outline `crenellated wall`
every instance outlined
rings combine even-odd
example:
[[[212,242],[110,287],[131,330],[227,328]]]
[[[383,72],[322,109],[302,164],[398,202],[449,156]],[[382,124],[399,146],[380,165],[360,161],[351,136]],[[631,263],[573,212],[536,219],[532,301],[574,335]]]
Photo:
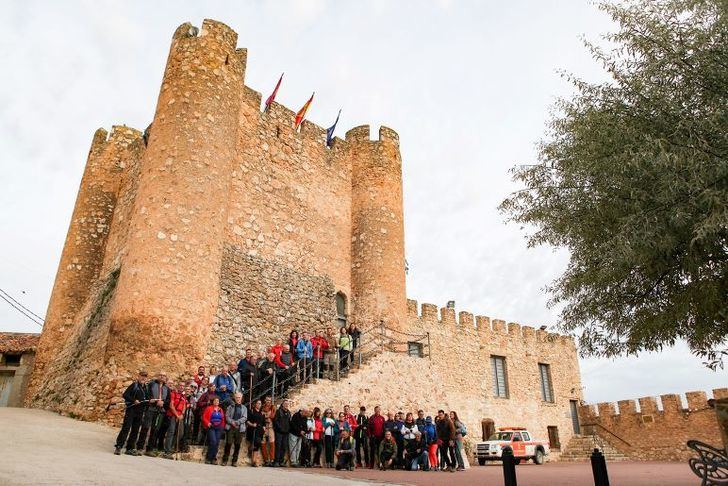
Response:
[[[678,394],[666,394],[659,397],[648,397],[586,405],[579,408],[579,416],[585,429],[601,437],[630,458],[641,460],[670,460],[685,461],[694,454],[686,445],[688,440],[695,439],[720,448],[722,441],[715,410],[707,405],[708,395],[702,391],[685,392],[685,401]],[[728,388],[713,389],[713,399],[728,399]]]

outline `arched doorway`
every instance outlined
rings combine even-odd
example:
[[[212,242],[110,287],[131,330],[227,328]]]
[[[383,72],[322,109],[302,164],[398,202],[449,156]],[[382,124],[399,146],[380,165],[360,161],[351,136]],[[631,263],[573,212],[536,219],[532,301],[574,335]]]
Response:
[[[493,419],[487,418],[481,421],[482,433],[483,441],[487,441],[495,432],[495,425]]]

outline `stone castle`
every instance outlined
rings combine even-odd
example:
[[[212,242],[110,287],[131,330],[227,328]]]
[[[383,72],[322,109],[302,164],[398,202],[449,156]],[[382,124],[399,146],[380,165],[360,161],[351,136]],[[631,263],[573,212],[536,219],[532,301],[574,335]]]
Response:
[[[299,132],[293,129],[294,112],[277,103],[261,113],[261,94],[244,85],[247,51],[236,47],[237,33],[222,23],[206,19],[199,29],[186,22],[175,31],[152,124],[146,133],[123,126],[95,132],[60,262],[26,400],[30,404],[90,420],[116,421],[118,413],[107,409],[140,368],[166,371],[172,376],[188,375],[201,363],[223,363],[240,356],[246,347],[263,348],[295,328],[309,330],[353,322],[365,331],[383,323],[406,342],[406,336],[429,336],[428,359],[390,351],[381,351],[344,383],[320,383],[299,393],[298,402],[381,404],[385,408],[456,409],[477,439],[482,426],[526,425],[541,439],[556,432],[564,444],[579,427],[575,412],[583,396],[574,339],[500,320],[406,300],[401,161],[398,134],[382,126],[372,141],[368,125],[353,128],[327,148],[324,129],[305,120]]]

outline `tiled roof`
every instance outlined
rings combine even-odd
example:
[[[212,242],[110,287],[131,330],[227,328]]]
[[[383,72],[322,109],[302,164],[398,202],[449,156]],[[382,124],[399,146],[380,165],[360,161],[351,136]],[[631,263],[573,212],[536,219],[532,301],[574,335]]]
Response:
[[[22,353],[28,351],[35,351],[39,340],[40,334],[34,333],[24,333],[4,332],[0,332],[0,352],[5,353]]]

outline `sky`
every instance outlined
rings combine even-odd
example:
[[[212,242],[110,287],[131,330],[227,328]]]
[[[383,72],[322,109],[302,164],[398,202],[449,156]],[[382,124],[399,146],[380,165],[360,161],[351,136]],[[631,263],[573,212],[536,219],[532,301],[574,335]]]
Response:
[[[46,309],[93,132],[117,123],[143,129],[151,122],[173,30],[186,20],[199,27],[204,17],[223,21],[239,33],[238,47],[248,47],[247,85],[268,95],[282,71],[286,74],[277,100],[297,111],[313,90],[317,93],[307,118],[323,127],[331,125],[339,108],[343,109],[337,135],[359,124],[386,125],[399,132],[403,162],[406,256],[410,269],[407,279],[408,297],[442,306],[452,299],[461,310],[536,327],[558,323],[558,308],[548,308],[544,288],[566,268],[568,252],[548,247],[527,248],[522,228],[507,222],[496,206],[517,187],[508,174],[511,166],[536,162],[536,144],[542,139],[555,99],[573,92],[559,71],[572,72],[591,82],[606,79],[583,45],[582,38],[598,42],[601,35],[615,28],[609,18],[585,0],[552,0],[326,1],[86,1],[4,3],[4,34],[0,39],[0,165],[0,288],[41,316]],[[711,372],[681,343],[663,352],[613,360],[581,359],[581,371],[585,398],[591,403],[728,386],[728,371]],[[0,331],[39,331],[39,327],[0,300]]]

